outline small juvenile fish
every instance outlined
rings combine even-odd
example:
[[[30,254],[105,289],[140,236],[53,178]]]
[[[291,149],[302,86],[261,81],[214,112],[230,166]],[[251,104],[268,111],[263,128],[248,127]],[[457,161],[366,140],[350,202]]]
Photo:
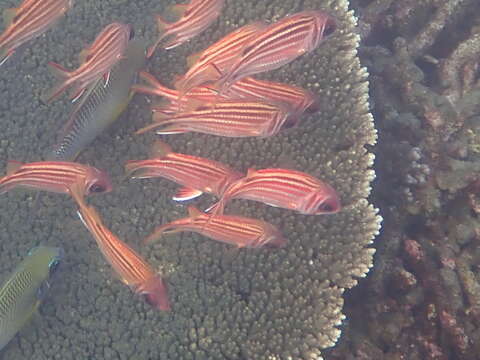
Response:
[[[133,174],[133,178],[139,179],[157,177],[162,177],[183,185],[172,199],[176,201],[185,201],[198,197],[204,192],[211,193],[219,197],[228,185],[242,176],[241,173],[235,171],[229,167],[218,162],[204,158],[177,153],[172,152],[170,146],[165,143],[159,141],[155,143],[156,157],[148,160],[128,161],[125,166],[127,173]]]
[[[189,132],[196,132],[228,137],[268,137],[278,133],[284,124],[290,116],[290,112],[278,105],[255,101],[222,100],[214,103],[202,104],[191,111],[187,111],[174,115],[166,115],[158,112],[153,115],[154,123],[144,128],[137,131],[136,134],[141,134],[150,130],[157,129],[156,134],[177,134]]]
[[[224,215],[212,216],[201,212],[193,206],[188,206],[189,216],[185,218],[179,219],[159,227],[150,235],[145,239],[145,243],[157,240],[164,234],[170,234],[187,231],[192,231],[221,242],[229,244],[235,245],[239,248],[247,247],[252,248],[257,248],[265,246],[274,247],[281,247],[286,244],[286,240],[278,229],[273,225],[263,221],[239,216],[228,216]]]
[[[0,178],[0,194],[4,193],[18,187],[52,192],[57,193],[71,194],[72,188],[76,186],[81,189],[81,193],[87,196],[94,193],[102,193],[111,191],[112,187],[111,181],[108,175],[104,172],[94,167],[72,162],[56,162],[52,161],[42,162],[34,162],[25,164],[20,162],[9,161],[7,168],[7,175]]]
[[[270,25],[258,33],[243,47],[241,52],[230,68],[228,72],[224,74],[218,83],[222,92],[227,89],[235,82],[247,76],[276,69],[290,62],[298,57],[315,49],[319,44],[323,37],[332,33],[335,29],[335,20],[329,15],[320,11],[304,11],[286,17]]]
[[[225,0],[192,0],[187,4],[178,4],[173,6],[172,10],[176,13],[180,14],[181,18],[177,21],[173,23],[166,22],[162,17],[157,16],[157,22],[159,31],[163,33],[152,47],[148,51],[147,58],[151,57],[162,40],[171,35],[173,38],[165,44],[164,49],[167,50],[172,49],[186,42],[206,29],[211,23],[217,19],[224,5]]]
[[[147,85],[135,85],[131,87],[133,92],[140,93],[162,97],[168,100],[170,104],[166,105],[156,106],[151,109],[155,112],[159,111],[165,113],[175,113],[183,111],[187,109],[192,101],[198,103],[205,103],[213,102],[218,100],[218,95],[210,89],[206,87],[201,87],[201,86],[192,88],[181,98],[179,90],[171,89],[163,85],[152,75],[143,71],[138,75],[149,84]]]
[[[223,195],[218,203],[208,210],[213,210],[214,215],[223,213],[224,205],[230,200],[235,198],[240,199],[244,199],[262,202],[268,205],[293,210],[303,214],[310,215],[331,214],[340,211],[341,207],[339,198],[336,191],[328,184],[310,175],[303,172],[292,170],[275,168],[257,170],[249,169],[247,175],[239,180],[233,183],[224,191]]]
[[[28,254],[9,277],[0,289],[0,350],[4,348],[20,329],[23,327],[38,308],[50,286],[50,282],[58,267],[62,258],[62,250],[58,248],[43,246],[39,246],[30,250]]]
[[[241,50],[246,43],[252,39],[258,32],[266,27],[266,23],[256,22],[241,27],[225,36],[209,47],[198,54],[191,55],[188,59],[187,63],[191,66],[186,74],[175,82],[175,86],[182,94],[189,91],[189,90],[206,82],[218,80],[220,77],[219,73],[227,72]]]
[[[78,214],[83,223],[92,235],[97,243],[101,252],[106,260],[113,268],[120,278],[121,281],[132,289],[136,293],[141,296],[151,305],[162,311],[166,311],[170,310],[167,288],[162,279],[141,256],[125,243],[119,239],[104,225],[95,209],[86,205],[81,197],[75,197],[79,206]]]
[[[43,97],[43,101],[47,103],[59,96],[64,90],[75,84],[71,99],[74,101],[80,98],[87,87],[103,76],[106,85],[108,84],[111,69],[118,61],[122,59],[130,38],[131,32],[131,26],[119,23],[113,23],[106,26],[89,47],[80,53],[81,64],[76,70],[70,71],[57,63],[51,62],[49,64],[53,72],[61,81],[55,86]]]
[[[83,150],[101,133],[117,119],[127,106],[133,94],[130,90],[131,86],[135,80],[136,74],[145,63],[145,52],[146,46],[144,42],[139,40],[131,40],[122,59],[113,67],[108,84],[104,85],[103,79],[98,79],[93,85],[89,87],[80,101],[76,104],[62,133],[60,140],[46,159],[60,161],[74,161],[79,153]]]
[[[9,58],[12,56],[19,47],[28,41],[39,36],[53,26],[58,19],[64,15],[67,10],[71,8],[73,0],[24,0],[19,7],[5,10],[4,15],[7,24],[7,28],[0,36],[0,67]]]

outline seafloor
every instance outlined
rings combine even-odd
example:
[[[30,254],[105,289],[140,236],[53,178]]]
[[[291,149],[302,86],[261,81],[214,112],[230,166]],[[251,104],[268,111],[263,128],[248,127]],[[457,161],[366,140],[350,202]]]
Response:
[[[149,102],[142,96],[135,97],[127,111],[111,129],[102,135],[80,156],[79,161],[105,169],[113,176],[114,192],[89,199],[115,234],[140,250],[147,260],[164,273],[170,290],[172,312],[161,313],[148,306],[117,279],[76,216],[73,202],[65,196],[44,195],[38,207],[34,206],[34,192],[13,191],[0,198],[0,273],[6,276],[34,245],[43,244],[64,247],[65,255],[58,278],[53,283],[38,316],[1,352],[2,359],[240,359],[318,359],[323,348],[333,345],[338,338],[344,289],[352,287],[370,268],[374,251],[369,246],[378,229],[379,218],[366,199],[370,191],[372,157],[364,146],[375,143],[376,135],[368,108],[366,73],[360,66],[356,53],[359,37],[354,34],[354,20],[345,0],[305,1],[240,1],[228,0],[221,17],[203,34],[187,44],[169,52],[158,51],[148,69],[163,82],[170,85],[175,74],[184,73],[186,56],[203,48],[235,27],[257,19],[274,20],[299,10],[320,8],[330,11],[338,19],[338,29],[319,49],[268,75],[274,79],[308,87],[319,95],[321,112],[305,117],[300,126],[269,139],[226,139],[203,135],[179,135],[166,138],[175,151],[210,157],[244,171],[249,167],[289,167],[308,172],[331,183],[341,195],[344,210],[332,216],[308,217],[250,202],[234,202],[229,212],[262,218],[281,227],[289,242],[284,249],[236,250],[195,235],[172,236],[151,247],[140,247],[140,240],[157,225],[185,215],[185,208],[170,201],[176,186],[164,180],[130,181],[124,177],[123,165],[126,160],[146,157],[154,135],[132,136],[133,131],[150,121]],[[76,0],[74,7],[54,29],[29,44],[23,52],[2,66],[0,78],[0,166],[4,168],[8,159],[30,162],[40,160],[56,141],[56,135],[67,119],[71,106],[66,99],[47,105],[40,103],[40,97],[54,82],[46,67],[48,61],[58,62],[71,69],[77,65],[77,54],[108,22],[121,21],[133,24],[137,36],[153,41],[156,35],[153,14],[162,12],[168,3],[156,0]],[[14,7],[17,1],[2,1],[1,7]],[[205,196],[197,205],[205,206],[213,200]]]

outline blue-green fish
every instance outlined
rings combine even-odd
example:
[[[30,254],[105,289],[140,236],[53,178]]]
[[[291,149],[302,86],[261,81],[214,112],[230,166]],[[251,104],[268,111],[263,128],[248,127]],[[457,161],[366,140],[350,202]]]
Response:
[[[62,257],[62,250],[58,248],[43,246],[32,248],[27,256],[17,267],[13,273],[6,281],[0,289],[0,351],[6,345],[25,324],[36,310],[40,304],[46,292],[50,286],[49,281],[57,269]]]
[[[131,40],[125,52],[124,57],[112,70],[107,83],[101,78],[88,88],[79,101],[72,112],[59,142],[48,156],[47,160],[68,161],[74,161],[78,154],[83,150],[104,130],[115,121],[126,108],[133,95],[130,89],[135,81],[138,72],[145,64],[146,44],[141,40]]]

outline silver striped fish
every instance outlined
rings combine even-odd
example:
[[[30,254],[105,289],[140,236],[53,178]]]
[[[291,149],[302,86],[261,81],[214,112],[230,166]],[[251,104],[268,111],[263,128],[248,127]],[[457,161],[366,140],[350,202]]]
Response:
[[[51,278],[56,271],[62,259],[62,249],[53,247],[40,246],[30,250],[27,256],[17,267],[0,289],[0,350],[4,348],[15,335],[26,323],[37,309],[44,297],[46,292],[49,288]]]
[[[100,133],[115,121],[127,106],[133,94],[130,89],[135,80],[137,73],[145,64],[145,54],[146,44],[140,40],[131,40],[125,53],[125,57],[113,68],[108,83],[105,87],[103,80],[99,79],[94,85],[89,88],[80,102],[76,104],[69,121],[64,129],[62,138],[47,157],[50,160],[74,160],[82,150],[86,148]]]

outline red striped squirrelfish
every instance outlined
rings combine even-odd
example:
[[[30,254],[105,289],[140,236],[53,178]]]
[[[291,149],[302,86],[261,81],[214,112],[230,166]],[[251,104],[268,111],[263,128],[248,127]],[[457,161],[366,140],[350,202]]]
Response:
[[[177,134],[189,132],[196,132],[227,137],[268,137],[278,133],[290,115],[289,111],[279,105],[256,101],[222,100],[214,103],[202,104],[193,110],[184,112],[174,115],[166,115],[158,112],[153,115],[154,119],[154,123],[144,128],[137,131],[136,134],[141,134],[150,130],[155,129],[157,134]]]
[[[206,49],[197,54],[191,55],[186,61],[190,67],[186,74],[175,82],[175,86],[182,94],[197,86],[209,81],[217,81],[220,77],[219,73],[224,73],[229,70],[236,57],[246,43],[251,40],[253,36],[266,27],[266,23],[257,22],[241,27],[227,35]]]
[[[200,86],[192,88],[181,97],[179,90],[171,89],[163,85],[152,75],[143,71],[139,73],[140,78],[146,81],[149,84],[143,85],[136,85],[132,86],[131,90],[137,93],[140,93],[162,97],[168,100],[170,104],[164,104],[152,107],[152,112],[175,113],[183,111],[190,107],[190,102],[199,103],[205,103],[213,102],[218,100],[218,95],[209,88]]]
[[[71,194],[73,188],[77,188],[81,194],[87,196],[93,193],[103,193],[111,191],[112,187],[111,181],[109,177],[105,172],[93,167],[73,162],[53,161],[25,163],[10,161],[7,168],[7,175],[0,179],[0,194],[18,187],[47,191],[57,193]]]
[[[121,281],[132,289],[135,293],[140,295],[151,305],[162,311],[166,311],[170,310],[170,305],[167,288],[162,279],[142,257],[129,246],[118,238],[104,225],[95,209],[86,205],[81,198],[77,199],[79,207],[78,214],[81,220],[97,242],[99,248],[107,262],[111,265],[120,278]]]
[[[200,196],[203,192],[212,193],[219,197],[228,185],[242,177],[242,174],[221,163],[205,158],[177,153],[174,153],[168,144],[159,141],[154,144],[156,152],[156,157],[151,159],[144,160],[128,161],[125,166],[127,173],[133,174],[132,178],[143,179],[141,178],[163,177],[182,185],[183,186],[176,194],[172,200],[181,201],[189,200]]]
[[[303,112],[307,111],[312,112],[317,111],[317,99],[313,93],[302,88],[288,84],[256,79],[252,77],[246,77],[232,84],[225,94],[225,97],[239,99],[256,99],[274,103],[278,102],[284,104],[290,108],[293,113],[297,119]]]
[[[239,248],[247,247],[252,248],[258,248],[263,246],[276,247],[281,247],[286,244],[286,240],[278,229],[273,225],[263,221],[239,216],[225,216],[227,215],[210,216],[200,211],[192,206],[188,206],[189,217],[176,220],[159,227],[150,235],[144,241],[148,242],[159,239],[164,234],[169,234],[187,231],[192,231],[221,242],[229,244],[235,245]]]
[[[176,13],[180,14],[181,18],[177,21],[173,23],[168,23],[161,17],[157,15],[157,22],[159,30],[163,33],[152,47],[148,50],[147,57],[151,57],[160,43],[165,37],[172,36],[173,38],[165,44],[164,49],[168,50],[176,47],[189,40],[206,29],[211,23],[217,19],[224,5],[225,0],[192,0],[187,4],[178,4],[173,6],[172,10]]]
[[[0,66],[24,43],[42,34],[55,24],[58,19],[64,15],[67,10],[71,8],[74,0],[24,0],[19,7],[5,10],[4,17],[7,23],[7,28],[0,36]]]
[[[222,77],[218,82],[221,92],[227,89],[235,82],[247,76],[276,69],[292,61],[298,57],[313,50],[317,47],[324,36],[331,34],[334,30],[336,25],[334,19],[329,15],[321,11],[304,11],[286,17],[270,25],[258,33],[244,46],[229,71],[222,75]]]
[[[247,175],[239,180],[233,183],[224,191],[223,195],[218,203],[209,209],[213,209],[213,214],[221,214],[226,203],[233,198],[244,199],[262,202],[268,205],[293,210],[303,214],[311,215],[330,214],[340,211],[341,207],[339,198],[337,192],[328,184],[310,175],[303,172],[292,170],[275,168],[257,170],[249,169]]]
[[[53,62],[49,63],[52,71],[61,81],[49,91],[43,98],[44,102],[50,102],[61,94],[64,90],[73,85],[75,85],[71,98],[74,101],[81,97],[86,88],[103,76],[105,80],[105,84],[108,84],[109,75],[112,68],[123,56],[128,44],[131,33],[131,26],[119,23],[112,23],[105,27],[90,46],[82,51],[80,54],[81,65],[76,69],[72,71],[67,70],[62,66]]]

